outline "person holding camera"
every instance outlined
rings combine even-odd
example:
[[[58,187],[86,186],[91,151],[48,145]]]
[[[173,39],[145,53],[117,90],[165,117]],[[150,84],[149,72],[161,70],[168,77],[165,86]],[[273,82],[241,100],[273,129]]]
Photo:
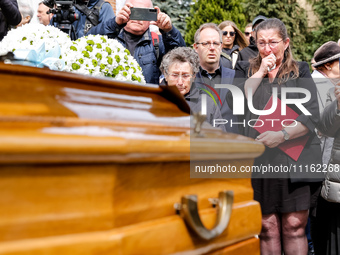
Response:
[[[14,26],[18,25],[21,21],[22,17],[20,12],[18,8],[18,5],[16,0],[0,0],[0,41],[2,40],[7,33],[10,25]]]
[[[81,37],[91,34],[95,35],[98,34],[103,35],[107,34],[111,31],[105,25],[107,21],[115,17],[115,15],[111,5],[104,0],[73,0],[73,6],[74,14],[69,11],[66,7],[64,11],[62,7],[62,12],[69,12],[69,15],[63,15],[63,17],[68,17],[69,20],[74,28],[75,36],[71,36],[71,40],[75,40]],[[44,0],[44,4],[52,9],[56,5],[66,6],[65,1]],[[49,25],[53,25],[59,27],[62,22],[52,19]]]
[[[166,14],[160,11],[158,7],[153,8],[152,0],[127,0],[122,9],[118,12],[116,17],[107,23],[107,27],[110,27],[111,33],[106,34],[111,38],[116,39],[126,47],[135,58],[143,70],[143,74],[147,83],[158,84],[160,73],[159,67],[163,56],[172,49],[181,46],[185,46],[184,39],[180,33],[172,24],[170,17]],[[134,20],[133,16],[129,17],[133,11],[139,11],[138,9],[132,10],[134,7],[150,8],[149,13],[143,16],[140,12],[135,15],[146,20]],[[161,36],[156,35],[156,38],[153,38],[149,28],[150,24],[158,26]],[[152,21],[149,19],[155,19]]]

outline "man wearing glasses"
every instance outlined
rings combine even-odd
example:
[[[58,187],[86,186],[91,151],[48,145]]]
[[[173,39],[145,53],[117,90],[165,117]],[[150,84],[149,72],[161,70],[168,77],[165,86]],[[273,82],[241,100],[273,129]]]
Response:
[[[194,86],[196,86],[204,91],[209,91],[214,97],[221,110],[222,118],[227,121],[225,127],[228,132],[238,133],[238,126],[231,124],[237,122],[237,117],[233,115],[232,110],[229,108],[226,97],[229,90],[224,88],[222,89],[215,88],[215,84],[232,84],[235,73],[233,69],[226,68],[220,65],[220,59],[222,48],[222,31],[218,28],[216,24],[210,23],[204,23],[196,32],[194,38],[194,50],[198,53],[200,64],[200,69],[196,76]],[[219,97],[222,103],[221,105]]]

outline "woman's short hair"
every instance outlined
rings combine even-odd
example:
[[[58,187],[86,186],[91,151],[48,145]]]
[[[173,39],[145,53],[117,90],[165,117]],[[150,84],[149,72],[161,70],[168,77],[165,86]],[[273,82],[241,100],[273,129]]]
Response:
[[[236,33],[235,39],[234,42],[234,46],[235,44],[238,45],[240,48],[240,50],[248,46],[248,41],[244,35],[241,31],[236,25],[234,22],[227,20],[225,21],[224,21],[218,25],[219,29],[223,30],[224,28],[228,26],[232,26],[234,29]],[[223,34],[223,31],[222,32]]]
[[[160,67],[160,69],[163,75],[169,74],[168,73],[168,71],[171,65],[177,62],[184,63],[189,63],[191,70],[194,76],[199,70],[199,57],[197,53],[191,48],[187,47],[179,47],[172,50],[165,55],[162,60]]]

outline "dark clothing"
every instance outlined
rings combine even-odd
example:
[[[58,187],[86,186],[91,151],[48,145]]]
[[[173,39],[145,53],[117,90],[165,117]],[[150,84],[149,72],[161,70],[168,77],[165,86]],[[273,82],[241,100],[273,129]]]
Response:
[[[338,110],[338,102],[334,93],[335,89],[334,86],[328,90],[326,102],[326,107],[324,108],[318,128],[323,134],[334,138],[333,147],[332,145],[331,155],[324,181],[322,187],[321,194],[317,205],[315,225],[315,234],[313,234],[313,239],[316,255],[320,254],[331,255],[340,255],[340,192],[339,194],[340,186],[340,114]]]
[[[232,48],[232,49],[223,48],[220,60],[220,64],[227,68],[234,69],[233,63],[237,63],[236,62],[238,59],[238,55],[240,50],[238,49],[241,48],[237,45],[234,45]]]
[[[200,91],[193,83],[193,85],[190,91],[185,96],[185,98],[190,107],[191,111],[195,113],[200,112],[201,110],[202,105],[201,100],[201,94],[204,93],[201,89]],[[213,127],[214,123],[214,119],[222,119],[221,113],[219,108],[212,99],[207,94],[207,114],[206,121],[212,125]],[[224,131],[226,131],[225,126],[223,125],[217,125],[215,126],[220,128]]]
[[[310,74],[308,64],[305,62],[299,62],[299,78],[295,79],[290,79],[286,82],[280,85],[277,82],[276,78],[273,83],[269,83],[268,76],[266,76],[258,87],[253,96],[253,104],[255,109],[263,110],[265,106],[272,94],[272,87],[278,87],[278,98],[281,99],[281,88],[285,87],[289,88],[296,87],[308,89],[311,94],[310,100],[302,105],[312,114],[310,116],[304,115],[296,105],[290,105],[288,106],[300,115],[295,120],[300,122],[310,130],[308,134],[310,137],[299,158],[296,162],[293,160],[280,150],[276,148],[271,149],[267,147],[265,153],[255,160],[255,164],[262,164],[274,163],[277,159],[276,163],[291,164],[298,166],[308,164],[320,164],[321,156],[320,142],[315,133],[315,128],[320,118],[317,97],[317,92],[315,84]],[[310,182],[321,181],[324,179],[314,178],[320,173],[315,173],[312,179],[307,178],[308,174],[303,170],[300,174],[300,171],[291,171],[289,176],[293,182],[300,181],[307,181],[306,177]],[[235,81],[240,80],[236,78],[248,78],[249,62],[243,62],[237,62],[236,68]],[[259,131],[247,125],[243,131],[244,135],[251,137],[255,139],[259,134]],[[245,116],[242,117],[247,121],[253,119],[258,119],[259,116],[250,112],[246,103],[245,108]],[[287,99],[304,98],[305,95],[301,93],[287,93]],[[245,80],[243,80],[242,86],[238,86],[244,91],[244,84]]]
[[[263,79],[253,95],[253,105],[255,109],[263,110],[265,106],[272,95],[273,86],[278,88],[278,98],[281,99],[281,89],[296,87],[308,89],[311,94],[310,100],[302,105],[313,115],[304,115],[296,105],[288,105],[299,115],[295,120],[300,122],[309,129],[309,139],[296,162],[278,148],[272,148],[266,147],[264,153],[259,157],[255,159],[254,166],[272,168],[283,166],[287,166],[291,170],[286,172],[281,171],[263,174],[262,172],[254,173],[252,183],[254,191],[254,199],[260,202],[261,208],[263,214],[279,213],[288,213],[303,210],[307,210],[312,206],[316,206],[312,202],[317,194],[311,185],[320,188],[320,183],[323,179],[323,174],[310,171],[312,165],[317,166],[321,164],[321,155],[320,142],[314,131],[315,127],[319,120],[319,111],[316,86],[310,74],[307,62],[299,62],[299,78],[295,79],[290,79],[284,83],[278,84],[277,78],[270,84],[267,76]],[[243,134],[249,137],[256,138],[260,133],[251,126],[247,124],[249,120],[256,120],[259,116],[250,112],[246,103],[245,108],[245,115],[239,121],[245,120],[246,125]],[[239,78],[248,78],[249,62],[237,62],[236,69],[235,82]],[[287,93],[287,98],[293,99],[304,98],[305,95],[298,93]],[[244,91],[244,84],[245,80],[243,80],[242,84],[238,86]]]
[[[9,25],[15,26],[19,24],[21,21],[22,17],[20,12],[18,8],[18,5],[16,0],[0,0],[0,42],[3,38],[7,34]]]
[[[254,188],[254,199],[260,203],[261,207],[262,214],[265,215],[275,213],[286,213],[299,211],[304,210],[311,208],[316,207],[316,201],[320,192],[320,182],[314,183],[308,183],[300,182],[292,183],[289,178],[279,178],[265,179],[253,178],[251,181]]]
[[[339,255],[340,253],[340,204],[327,201],[319,195],[317,206],[317,212],[315,222],[313,225],[312,234],[313,242],[316,255]]]
[[[227,102],[227,94],[229,90],[230,89],[223,88],[219,89],[215,89],[215,90],[219,96],[222,102],[222,105],[216,97],[215,92],[205,85],[201,72],[200,72],[196,74],[195,82],[195,86],[197,86],[197,88],[201,88],[206,90],[210,92],[214,97],[218,103],[220,108],[221,114],[223,119],[227,120],[229,122],[225,125],[227,132],[236,133],[238,133],[238,128],[236,125],[232,125],[232,123],[239,121],[238,120],[237,116],[234,116],[232,111],[229,106]],[[234,78],[235,72],[234,70],[226,68],[222,66],[220,66],[221,76],[221,84],[232,84]],[[210,87],[216,88],[214,87],[218,84],[212,84],[215,85]]]
[[[200,67],[200,73],[202,77],[202,79],[204,83],[209,85],[210,86],[214,86],[214,84],[221,84],[221,71],[219,67],[214,73],[209,73],[205,70]],[[217,92],[219,92],[219,89],[216,89]]]
[[[143,35],[137,36],[130,33],[126,31],[125,30],[124,37],[126,44],[126,48],[130,51],[131,55],[134,55],[134,52],[136,47],[138,43],[141,39]]]
[[[163,56],[169,51],[177,47],[183,46],[184,48],[185,43],[183,38],[179,31],[173,26],[172,30],[168,32],[160,31],[163,36],[159,36],[159,57],[157,60],[155,48],[153,46],[151,34],[149,29],[145,31],[145,32],[138,42],[135,48],[133,56],[141,67],[143,71],[143,74],[147,83],[159,84],[159,79],[160,73],[159,66],[161,62]],[[122,28],[127,24],[120,26],[116,23],[114,19],[111,19],[106,25],[110,32],[106,34],[111,38],[116,39],[126,48],[126,40],[125,35],[126,31]]]
[[[258,54],[258,49],[254,38],[252,37],[250,37],[250,42],[249,46],[248,46],[240,51],[238,57],[238,61],[249,61],[249,59],[256,57]]]
[[[74,26],[76,35],[76,39],[77,39],[90,34],[95,35],[99,34],[100,35],[105,35],[109,33],[110,31],[106,26],[107,21],[115,18],[115,15],[111,5],[107,2],[104,2],[101,7],[100,10],[99,14],[98,25],[94,26],[92,26],[90,30],[85,34],[84,35],[85,28],[85,24],[87,19],[86,15],[75,7],[73,7],[75,11],[75,13],[79,15],[79,19],[75,21],[71,24]],[[100,0],[89,0],[87,7],[92,10],[94,7],[99,1]],[[59,26],[58,25],[57,23],[53,23],[53,19],[52,18],[50,24],[55,26]]]

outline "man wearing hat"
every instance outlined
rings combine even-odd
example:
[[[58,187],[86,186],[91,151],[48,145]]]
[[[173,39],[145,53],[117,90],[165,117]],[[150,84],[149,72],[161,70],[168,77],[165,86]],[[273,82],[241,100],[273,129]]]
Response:
[[[263,21],[267,19],[265,16],[259,15],[256,17],[255,17],[252,23],[252,31],[250,39],[250,42],[249,46],[248,46],[239,52],[238,62],[239,61],[249,61],[249,59],[254,57],[257,56],[258,52],[255,39],[255,28]]]

